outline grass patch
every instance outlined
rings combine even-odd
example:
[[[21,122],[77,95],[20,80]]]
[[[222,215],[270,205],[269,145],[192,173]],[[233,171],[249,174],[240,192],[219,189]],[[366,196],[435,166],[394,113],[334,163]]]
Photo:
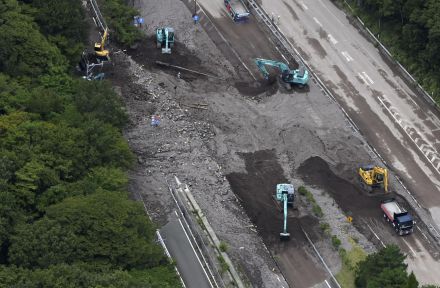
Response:
[[[324,215],[321,208],[316,202],[312,193],[303,186],[300,186],[298,189],[299,194],[306,197],[307,201],[312,205],[312,210],[315,215],[316,216],[320,218]]]
[[[220,254],[217,258],[220,264],[221,273],[223,274],[225,272],[229,270],[229,266],[226,262],[223,256],[221,255]]]
[[[323,232],[325,234],[329,234],[331,229],[329,224],[325,222],[321,223],[320,224],[320,228]]]
[[[356,288],[354,283],[355,279],[355,268],[357,263],[365,259],[367,255],[363,249],[352,240],[351,243],[353,248],[349,252],[342,248],[339,249],[339,254],[341,258],[342,262],[342,267],[340,271],[336,276],[336,278],[343,288]]]
[[[341,240],[335,235],[332,235],[332,239],[331,237],[333,247],[337,250],[338,250],[341,244]]]
[[[226,244],[224,241],[221,241],[219,245],[219,248],[221,252],[226,252],[228,248],[227,242]]]

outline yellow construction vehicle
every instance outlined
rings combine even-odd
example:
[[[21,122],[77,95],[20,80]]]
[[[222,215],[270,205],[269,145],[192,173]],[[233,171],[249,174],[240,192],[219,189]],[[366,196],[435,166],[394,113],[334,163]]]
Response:
[[[367,165],[369,166],[360,167],[358,172],[360,176],[362,184],[371,193],[373,189],[378,188],[383,188],[387,193],[388,191],[388,172],[386,168],[379,167],[371,165]]]
[[[109,55],[109,51],[105,49],[105,43],[107,39],[108,35],[108,28],[106,28],[102,37],[100,43],[95,43],[94,49],[95,51],[96,56],[100,58],[108,58]]]

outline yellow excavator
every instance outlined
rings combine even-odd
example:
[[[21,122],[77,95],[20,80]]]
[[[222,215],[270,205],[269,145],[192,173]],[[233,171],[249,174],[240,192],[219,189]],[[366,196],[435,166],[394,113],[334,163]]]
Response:
[[[109,51],[105,49],[105,44],[107,40],[108,36],[108,28],[106,28],[100,42],[99,43],[95,43],[94,49],[95,51],[95,55],[99,58],[107,58],[108,60],[109,52]]]
[[[367,165],[369,166],[360,167],[358,171],[362,183],[369,192],[372,192],[373,189],[378,188],[383,188],[387,193],[388,191],[388,172],[386,168],[378,167],[379,166]]]

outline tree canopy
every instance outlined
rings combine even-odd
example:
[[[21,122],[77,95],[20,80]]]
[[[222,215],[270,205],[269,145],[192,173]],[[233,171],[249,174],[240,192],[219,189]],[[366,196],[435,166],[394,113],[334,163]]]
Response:
[[[354,1],[357,5],[357,12],[360,13],[367,24],[376,34],[380,35],[380,40],[388,46],[396,58],[407,67],[410,72],[414,74],[431,95],[431,92],[438,104],[440,102],[440,75],[438,72],[440,69],[440,1],[436,0],[401,0],[397,1],[391,0],[358,0]]]
[[[146,215],[141,205],[129,199],[127,189],[128,179],[125,171],[132,166],[133,156],[121,132],[128,120],[122,101],[106,81],[87,81],[69,74],[83,50],[89,29],[80,0],[0,0],[0,107],[0,287],[180,287],[180,281],[155,240],[155,226]]]

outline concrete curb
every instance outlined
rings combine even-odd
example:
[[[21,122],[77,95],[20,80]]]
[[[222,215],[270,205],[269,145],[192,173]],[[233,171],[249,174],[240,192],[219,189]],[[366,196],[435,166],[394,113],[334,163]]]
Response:
[[[217,251],[223,258],[229,267],[228,272],[239,288],[244,288],[246,287],[243,283],[241,279],[232,262],[226,252],[219,251],[220,242],[214,230],[210,225],[202,210],[197,203],[195,199],[191,193],[187,185],[180,182],[176,176],[175,178],[178,185],[178,189],[182,191],[184,195],[189,202],[193,210],[198,212],[196,213],[200,218],[207,232],[210,239],[214,245]]]

